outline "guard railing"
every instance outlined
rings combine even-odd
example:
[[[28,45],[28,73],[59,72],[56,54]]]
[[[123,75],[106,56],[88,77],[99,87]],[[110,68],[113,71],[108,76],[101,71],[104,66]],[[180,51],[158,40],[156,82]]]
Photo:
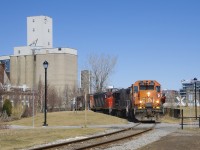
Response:
[[[184,121],[183,123],[184,119],[196,119],[197,120],[198,118],[199,127],[200,129],[200,117],[184,117],[183,113],[183,109],[181,109],[181,114],[182,114],[180,118],[181,118],[181,129],[183,130]]]

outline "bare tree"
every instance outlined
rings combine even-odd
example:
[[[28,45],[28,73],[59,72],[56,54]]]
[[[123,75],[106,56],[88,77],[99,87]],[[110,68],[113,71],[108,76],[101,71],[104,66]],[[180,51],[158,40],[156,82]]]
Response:
[[[117,62],[117,58],[113,56],[105,55],[101,54],[103,55],[90,55],[89,60],[89,66],[92,76],[92,85],[95,91],[95,92],[99,92],[103,91],[106,86],[108,80],[113,71],[115,66]]]
[[[71,99],[78,96],[79,94],[79,92],[76,86],[72,87],[70,98]]]
[[[58,94],[54,86],[53,88],[52,86],[50,87],[49,85],[48,90],[48,101],[47,101],[50,111],[54,111],[55,106],[58,106]]]
[[[69,107],[70,100],[71,96],[71,90],[68,85],[65,85],[64,92],[63,90],[64,97],[65,109],[66,111],[68,106]]]
[[[81,89],[80,93],[82,97],[83,95],[85,109],[88,109],[89,107],[89,98],[87,97],[89,93],[90,95],[91,91],[91,82],[90,84],[91,78],[91,71],[87,70],[82,70],[81,73]]]
[[[89,94],[91,89],[91,83],[90,85],[91,75],[91,71],[87,70],[82,70],[81,73],[81,90],[82,94],[81,92],[82,95],[87,94]]]
[[[21,89],[12,89],[14,90],[10,93],[7,94],[11,96],[9,97],[12,98],[13,102],[12,117],[12,118],[16,119],[20,119],[24,113],[26,109],[26,107],[27,103],[26,105],[25,95],[22,91]]]
[[[2,109],[3,103],[3,97],[2,99],[4,92],[4,90],[2,84],[0,82],[0,114]]]
[[[58,105],[57,103],[59,110],[60,112],[61,109],[63,104],[62,101],[62,96],[60,95],[58,95],[57,100]]]
[[[12,98],[14,106],[15,106],[21,103],[22,96],[22,92],[21,94],[20,89],[15,89],[12,94],[12,97],[14,98]]]
[[[38,87],[37,95],[36,99],[37,97],[36,102],[37,100],[36,104],[37,110],[40,112],[42,112],[43,108],[43,104],[44,94],[44,86],[41,80],[39,80]]]
[[[68,85],[66,85],[64,91],[63,95],[64,94],[65,107],[66,106],[65,108],[66,110],[70,108],[72,103],[71,100],[76,97],[78,96],[78,91],[76,86],[75,88],[75,86],[70,88]]]
[[[3,86],[0,82],[0,96],[3,95],[4,91]]]

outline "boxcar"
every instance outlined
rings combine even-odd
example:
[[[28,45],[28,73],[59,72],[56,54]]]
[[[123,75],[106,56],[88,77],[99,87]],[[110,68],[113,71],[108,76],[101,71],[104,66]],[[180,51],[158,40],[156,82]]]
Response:
[[[132,89],[128,88],[126,89],[121,89],[113,93],[114,103],[115,101],[114,111],[116,115],[116,116],[123,117],[127,117],[129,113],[129,111],[131,108],[131,97],[130,93],[131,95],[130,90]]]

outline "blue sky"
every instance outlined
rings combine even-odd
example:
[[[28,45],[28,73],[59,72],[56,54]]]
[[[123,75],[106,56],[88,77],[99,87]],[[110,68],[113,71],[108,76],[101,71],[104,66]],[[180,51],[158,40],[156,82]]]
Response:
[[[120,0],[16,0],[0,0],[0,55],[9,55],[13,54],[13,47],[26,45],[26,17],[30,16],[45,15],[53,18],[53,47],[70,47],[78,50],[78,55],[79,71],[86,68],[87,56],[92,53],[113,55],[118,57],[118,61],[114,72],[110,80],[110,84],[116,87],[121,87],[125,88],[129,86],[137,80],[146,79],[154,79],[158,81],[162,84],[163,89],[172,89],[179,90],[181,87],[181,79],[191,79],[195,77],[200,78],[200,0]]]

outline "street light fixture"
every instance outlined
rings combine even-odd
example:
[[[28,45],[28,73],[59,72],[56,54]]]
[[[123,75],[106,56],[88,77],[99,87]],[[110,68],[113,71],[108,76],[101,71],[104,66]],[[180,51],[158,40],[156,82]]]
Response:
[[[196,95],[196,86],[197,78],[192,79],[194,80],[195,88],[195,115],[197,121],[197,108]]]
[[[43,64],[43,66],[45,70],[45,100],[44,113],[44,122],[43,126],[48,126],[47,121],[46,123],[47,118],[46,120],[47,116],[46,118],[47,108],[47,74],[48,62],[45,60]]]

